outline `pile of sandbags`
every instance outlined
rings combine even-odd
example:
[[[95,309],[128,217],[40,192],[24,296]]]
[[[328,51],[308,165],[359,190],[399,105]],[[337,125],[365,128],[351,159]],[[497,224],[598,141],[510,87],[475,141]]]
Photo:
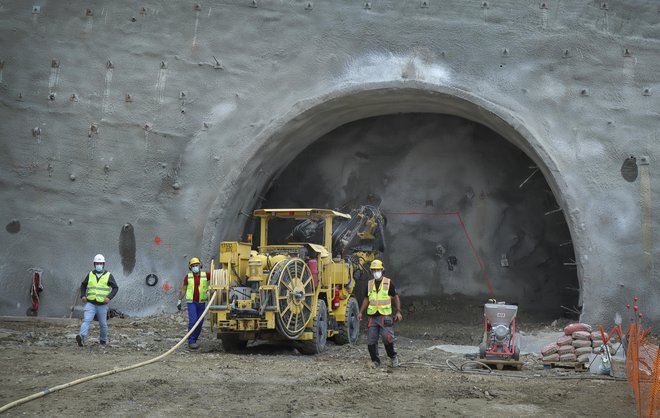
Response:
[[[549,344],[541,349],[542,359],[545,362],[585,363],[589,362],[589,356],[594,350],[592,335],[597,334],[592,332],[592,328],[589,324],[576,323],[567,325],[564,329],[564,335],[560,336],[555,343]],[[602,340],[599,332],[598,339],[600,343],[598,350],[602,344]]]

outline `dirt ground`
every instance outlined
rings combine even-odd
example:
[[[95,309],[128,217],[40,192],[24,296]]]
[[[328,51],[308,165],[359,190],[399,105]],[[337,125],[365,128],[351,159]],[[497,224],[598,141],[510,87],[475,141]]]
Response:
[[[370,367],[363,331],[357,346],[337,346],[330,342],[326,353],[306,357],[284,344],[250,343],[244,354],[226,354],[205,324],[198,351],[181,348],[162,361],[137,369],[86,382],[26,403],[5,412],[6,416],[77,416],[95,414],[107,416],[267,416],[271,417],[326,416],[468,416],[472,417],[501,416],[513,417],[524,416],[574,417],[595,416],[636,416],[632,394],[626,382],[610,380],[570,369],[544,369],[535,354],[524,355],[523,371],[507,370],[486,374],[452,372],[446,365],[447,358],[458,364],[466,361],[465,356],[428,348],[441,344],[473,345],[479,340],[482,326],[480,305],[445,301],[413,301],[405,306],[406,318],[397,327],[397,349],[403,365],[398,369]],[[0,321],[0,405],[82,377],[148,360],[171,348],[185,334],[187,322],[182,313],[140,318],[112,318],[109,323],[110,343],[106,347],[97,344],[98,327],[95,322],[90,332],[90,343],[81,349],[74,341],[81,321]],[[520,326],[527,332],[560,330],[568,321],[544,322],[521,315]],[[451,322],[460,317],[471,319],[461,322]]]

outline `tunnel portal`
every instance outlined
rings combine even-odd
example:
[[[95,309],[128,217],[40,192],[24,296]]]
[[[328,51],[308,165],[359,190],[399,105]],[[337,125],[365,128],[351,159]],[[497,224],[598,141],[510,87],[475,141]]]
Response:
[[[519,304],[523,308],[549,318],[579,313],[579,288],[569,230],[552,191],[539,169],[527,155],[505,138],[483,125],[457,116],[423,113],[405,113],[365,118],[343,125],[324,135],[302,151],[282,170],[261,199],[263,208],[305,207],[331,208],[349,212],[351,208],[364,204],[378,205],[387,218],[387,250],[383,257],[390,277],[395,278],[402,296],[441,298],[451,295],[478,299],[492,297]]]

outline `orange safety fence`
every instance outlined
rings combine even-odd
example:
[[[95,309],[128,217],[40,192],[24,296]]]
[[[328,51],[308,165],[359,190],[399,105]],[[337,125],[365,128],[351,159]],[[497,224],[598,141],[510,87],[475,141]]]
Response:
[[[632,389],[635,398],[638,415],[645,418],[656,418],[660,417],[660,348],[646,340],[650,329],[642,330],[640,324],[632,322],[627,333],[628,343],[626,361],[627,375],[627,379]]]

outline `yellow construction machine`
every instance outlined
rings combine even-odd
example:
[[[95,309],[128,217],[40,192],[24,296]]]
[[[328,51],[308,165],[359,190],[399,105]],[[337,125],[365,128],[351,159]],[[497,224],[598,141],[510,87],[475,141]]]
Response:
[[[210,323],[227,351],[242,351],[249,340],[289,340],[303,354],[315,354],[324,351],[328,337],[338,344],[356,343],[359,333],[359,305],[354,295],[357,283],[369,274],[368,264],[385,250],[384,237],[385,221],[377,207],[362,206],[349,214],[327,209],[257,209],[253,217],[260,220],[259,245],[254,250],[251,242],[221,242],[219,252],[220,269],[212,271],[210,290],[217,292],[214,304],[210,308]],[[291,231],[287,236],[281,231]]]

